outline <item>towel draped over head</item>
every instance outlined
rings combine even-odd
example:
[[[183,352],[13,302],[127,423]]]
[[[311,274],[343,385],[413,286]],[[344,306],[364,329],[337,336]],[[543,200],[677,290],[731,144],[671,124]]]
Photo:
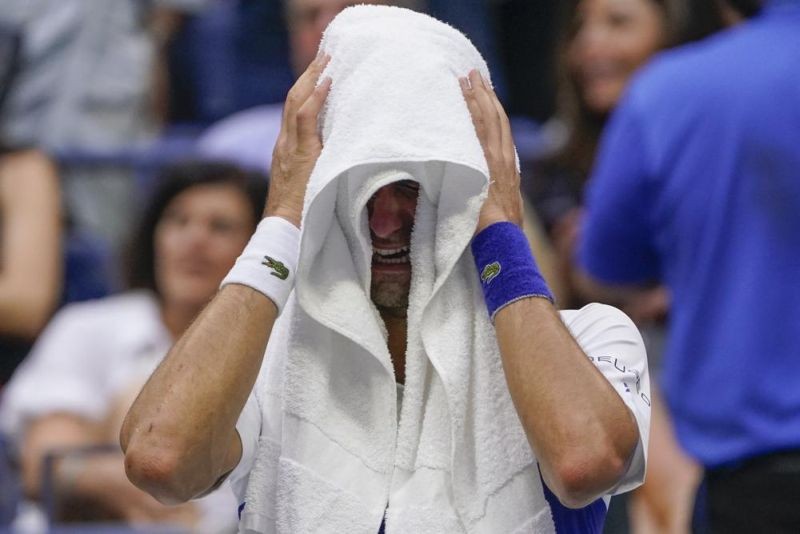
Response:
[[[294,533],[329,532],[376,534],[385,515],[386,532],[449,533],[554,532],[535,460],[513,406],[504,377],[499,353],[468,247],[488,185],[488,169],[457,79],[477,68],[489,80],[486,64],[469,40],[454,29],[427,16],[403,9],[383,6],[357,6],[344,10],[327,28],[320,49],[332,57],[325,73],[333,82],[320,122],[324,147],[308,183],[295,292],[274,329],[256,392],[263,414],[259,451],[248,484],[242,531]],[[411,243],[412,282],[409,300],[405,390],[398,414],[397,388],[384,325],[369,296],[372,251],[365,204],[380,187],[401,179],[416,180],[421,186]]]

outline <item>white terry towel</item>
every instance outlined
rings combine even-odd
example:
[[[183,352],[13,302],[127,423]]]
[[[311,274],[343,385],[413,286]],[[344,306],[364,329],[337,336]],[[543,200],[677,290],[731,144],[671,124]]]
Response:
[[[536,464],[508,392],[493,329],[488,318],[469,247],[488,182],[488,169],[457,80],[476,67],[489,79],[485,62],[463,34],[427,16],[394,7],[358,6],[343,11],[327,29],[320,48],[333,57],[324,75],[334,80],[322,118],[323,149],[308,186],[295,293],[275,330],[286,329],[288,335],[270,340],[262,396],[265,406],[282,399],[279,427],[263,433],[247,492],[247,506],[242,518],[243,531],[294,533],[324,532],[376,534],[385,512],[387,533],[469,533],[555,532]],[[383,322],[369,299],[371,248],[365,205],[377,188],[399,179],[413,179],[422,184],[410,249],[413,275],[409,306],[406,378],[401,413],[397,414],[397,390]]]

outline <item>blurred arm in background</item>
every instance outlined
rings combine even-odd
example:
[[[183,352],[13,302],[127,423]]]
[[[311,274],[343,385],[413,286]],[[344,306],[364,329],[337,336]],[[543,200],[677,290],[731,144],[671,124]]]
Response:
[[[28,150],[4,155],[0,161],[0,335],[32,340],[45,325],[57,303],[62,283],[61,234],[61,204],[58,178],[55,167],[44,155],[36,151]]]

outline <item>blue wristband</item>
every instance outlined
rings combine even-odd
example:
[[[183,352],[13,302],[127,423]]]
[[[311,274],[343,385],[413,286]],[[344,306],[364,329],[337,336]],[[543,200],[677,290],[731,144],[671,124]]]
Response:
[[[553,302],[553,296],[532,255],[526,236],[518,226],[509,222],[498,222],[484,229],[473,238],[471,248],[481,282],[488,311],[492,320],[500,309],[522,298],[533,297],[545,298]]]

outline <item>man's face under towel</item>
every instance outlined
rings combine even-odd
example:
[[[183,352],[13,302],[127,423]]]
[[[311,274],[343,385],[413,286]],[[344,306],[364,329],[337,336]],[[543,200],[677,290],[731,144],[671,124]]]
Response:
[[[372,196],[367,205],[371,239],[373,248],[372,264],[371,299],[379,309],[405,315],[408,299],[411,277],[410,244],[419,189],[419,184],[410,180],[402,180],[382,187]]]

